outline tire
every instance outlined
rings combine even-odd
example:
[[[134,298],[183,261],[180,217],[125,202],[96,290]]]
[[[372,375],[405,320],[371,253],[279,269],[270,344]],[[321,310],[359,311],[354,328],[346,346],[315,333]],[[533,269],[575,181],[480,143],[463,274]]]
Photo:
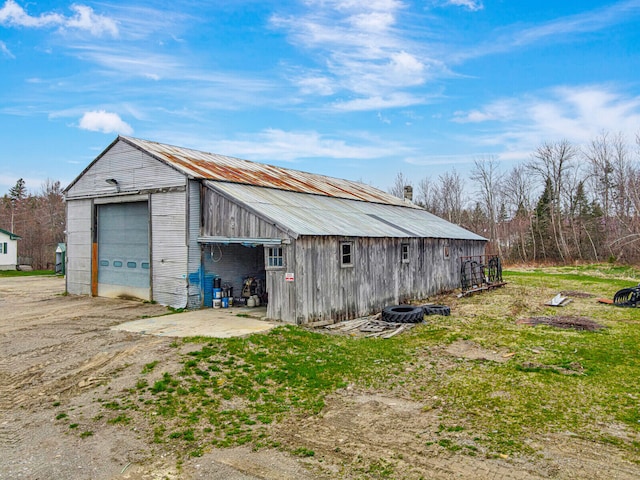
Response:
[[[417,307],[409,305],[397,305],[383,308],[381,319],[384,321],[392,323],[421,323],[424,319],[424,312],[422,307]]]
[[[449,316],[450,314],[450,307],[443,305],[429,305],[424,307],[423,306],[424,314],[427,315],[438,315]]]

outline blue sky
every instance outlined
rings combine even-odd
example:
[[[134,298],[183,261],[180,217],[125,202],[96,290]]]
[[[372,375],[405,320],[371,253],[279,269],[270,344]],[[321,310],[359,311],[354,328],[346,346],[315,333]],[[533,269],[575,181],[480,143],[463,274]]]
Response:
[[[119,134],[126,135],[370,183],[386,191],[399,171],[416,182],[454,169],[465,178],[475,159],[492,155],[507,169],[528,158],[541,142],[565,139],[581,145],[603,131],[623,132],[630,141],[640,129],[640,0],[603,1],[421,0],[180,1],[74,2],[0,0],[0,195],[22,177],[35,192],[47,177],[67,184]]]

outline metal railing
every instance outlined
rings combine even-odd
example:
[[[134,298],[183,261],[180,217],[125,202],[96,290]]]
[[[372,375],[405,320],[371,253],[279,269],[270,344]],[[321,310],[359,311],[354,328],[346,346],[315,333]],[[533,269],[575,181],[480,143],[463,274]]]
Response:
[[[498,255],[481,255],[479,256],[468,256],[460,257],[460,275],[461,289],[463,294],[471,291],[487,289],[496,286],[500,286],[504,285],[502,278],[502,266],[501,261]]]

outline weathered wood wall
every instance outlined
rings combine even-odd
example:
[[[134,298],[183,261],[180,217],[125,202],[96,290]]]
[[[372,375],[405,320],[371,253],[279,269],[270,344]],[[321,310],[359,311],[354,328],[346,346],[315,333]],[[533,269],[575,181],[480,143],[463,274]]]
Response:
[[[296,241],[292,240],[290,245],[283,245],[284,266],[281,268],[266,267],[266,286],[269,297],[269,301],[267,309],[267,316],[272,319],[278,319],[284,322],[291,323],[297,323],[297,299],[296,292],[300,287],[299,283],[295,277],[293,282],[286,281],[286,273],[289,272],[295,275],[296,255]],[[267,263],[267,259],[268,249],[265,247],[265,266]]]
[[[203,188],[202,200],[202,236],[219,236],[235,238],[280,238],[288,242],[295,242],[278,228],[250,211],[209,188]],[[285,253],[285,266],[281,268],[266,268],[266,287],[269,297],[267,312],[268,318],[277,319],[291,323],[296,322],[295,283],[285,282],[285,273],[291,269],[295,263],[295,252],[292,245],[282,245]],[[265,248],[265,266],[268,248]]]
[[[248,238],[279,238],[284,235],[277,227],[259,217],[247,209],[229,200],[220,194],[208,188],[204,188],[202,207],[203,222],[202,227],[202,236],[223,236],[235,238],[241,237]]]
[[[379,311],[385,306],[401,303],[406,300],[425,298],[438,292],[459,287],[459,256],[484,254],[486,242],[461,240],[422,238],[403,239],[399,238],[350,238],[328,237],[300,237],[295,244],[295,257],[296,323],[324,320],[336,321],[358,317]],[[353,241],[354,267],[340,267],[340,241]],[[409,263],[401,263],[401,246],[404,242],[409,244]],[[445,247],[448,247],[449,257],[445,258]]]

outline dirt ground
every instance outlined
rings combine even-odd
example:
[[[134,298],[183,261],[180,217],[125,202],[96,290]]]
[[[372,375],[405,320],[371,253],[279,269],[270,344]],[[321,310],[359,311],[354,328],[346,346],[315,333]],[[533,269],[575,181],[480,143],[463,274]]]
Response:
[[[483,478],[499,480],[603,478],[640,479],[640,465],[626,461],[616,447],[589,443],[568,433],[529,440],[542,455],[535,458],[493,458],[475,457],[447,451],[431,443],[439,423],[435,413],[424,410],[421,403],[350,387],[331,395],[321,416],[289,419],[273,427],[272,433],[285,447],[282,451],[263,449],[256,452],[247,447],[207,451],[202,457],[187,459],[179,465],[171,452],[152,442],[142,425],[110,425],[100,419],[100,400],[109,400],[134,385],[143,366],[158,359],[165,371],[178,370],[178,356],[170,338],[110,330],[111,326],[133,319],[166,313],[165,307],[132,301],[62,295],[65,280],[51,277],[0,278],[0,479],[223,479],[236,480],[396,478],[418,479]],[[481,357],[485,354],[472,344],[452,345],[442,354]],[[285,453],[286,447],[301,445],[314,450],[315,457],[299,458]],[[384,474],[392,464],[394,474]]]

